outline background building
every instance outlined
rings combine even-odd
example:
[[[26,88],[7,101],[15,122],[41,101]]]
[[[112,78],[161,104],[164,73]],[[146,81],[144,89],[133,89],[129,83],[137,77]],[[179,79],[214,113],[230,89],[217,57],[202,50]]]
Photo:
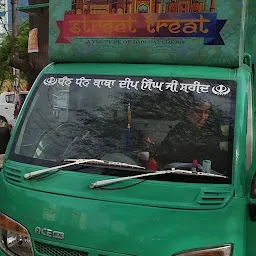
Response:
[[[6,35],[7,31],[10,32],[11,32],[12,28],[12,11],[11,0],[0,0],[1,5],[0,10],[0,41]],[[19,22],[20,23],[28,19],[28,15],[27,14],[22,12],[18,12]],[[19,4],[20,6],[24,6],[28,5],[28,0],[19,0]]]
[[[5,0],[8,4],[8,30],[11,31],[12,29],[12,11],[11,0]],[[24,21],[29,19],[28,14],[22,12],[18,12],[19,23],[23,22]],[[19,0],[19,4],[17,5],[22,6],[27,6],[28,4],[28,0]]]
[[[0,42],[1,42],[3,37],[4,37],[7,32],[8,28],[8,7],[7,0],[0,0]]]

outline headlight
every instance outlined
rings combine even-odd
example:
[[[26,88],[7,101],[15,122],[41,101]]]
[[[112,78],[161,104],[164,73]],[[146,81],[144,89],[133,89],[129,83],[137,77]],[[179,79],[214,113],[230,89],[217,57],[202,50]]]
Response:
[[[174,256],[231,256],[232,254],[232,245],[225,245],[223,246],[211,248],[207,248],[194,250],[183,252],[173,255]]]
[[[24,256],[34,256],[33,252],[32,245],[29,233],[28,233],[27,229],[15,221],[5,215],[0,213],[0,249],[2,249],[7,255],[12,256],[17,256],[15,255]]]

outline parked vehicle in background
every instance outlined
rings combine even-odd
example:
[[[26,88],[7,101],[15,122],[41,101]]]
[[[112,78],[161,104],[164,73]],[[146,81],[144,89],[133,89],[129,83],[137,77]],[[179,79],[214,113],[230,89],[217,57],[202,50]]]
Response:
[[[14,113],[15,108],[15,104],[14,102],[15,96],[14,92],[4,92],[0,94],[0,122],[7,122],[9,126],[13,126],[15,122]],[[20,106],[22,106],[25,100],[28,93],[28,91],[21,91],[19,95]]]

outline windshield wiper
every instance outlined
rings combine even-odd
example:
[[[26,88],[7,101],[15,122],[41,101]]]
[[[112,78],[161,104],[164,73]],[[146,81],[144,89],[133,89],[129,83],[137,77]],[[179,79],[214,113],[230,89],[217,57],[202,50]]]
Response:
[[[145,170],[145,168],[137,165],[133,165],[124,163],[108,161],[104,160],[94,159],[66,159],[62,161],[65,162],[69,162],[69,163],[53,167],[35,171],[28,173],[25,174],[24,177],[26,180],[31,179],[37,176],[56,170],[67,167],[76,165],[93,166],[108,168],[119,169],[123,169],[125,170],[130,169],[134,170],[135,169],[139,170],[137,169]]]
[[[139,175],[125,177],[119,178],[109,179],[107,180],[97,181],[89,185],[91,189],[103,187],[109,185],[127,180],[131,180],[132,179],[158,175],[173,174],[189,175],[194,176],[214,177],[223,178],[227,179],[228,177],[223,175],[219,175],[208,173],[198,172],[183,170],[175,170],[175,168],[172,168],[172,170],[168,170],[160,171],[153,172]]]

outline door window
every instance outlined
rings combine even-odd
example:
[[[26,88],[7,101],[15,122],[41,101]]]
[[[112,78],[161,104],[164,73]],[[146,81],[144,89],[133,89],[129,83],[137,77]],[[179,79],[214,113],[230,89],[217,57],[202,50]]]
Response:
[[[6,96],[5,99],[6,97],[6,102],[9,103],[14,103],[14,94],[9,94],[11,95],[6,95]]]

